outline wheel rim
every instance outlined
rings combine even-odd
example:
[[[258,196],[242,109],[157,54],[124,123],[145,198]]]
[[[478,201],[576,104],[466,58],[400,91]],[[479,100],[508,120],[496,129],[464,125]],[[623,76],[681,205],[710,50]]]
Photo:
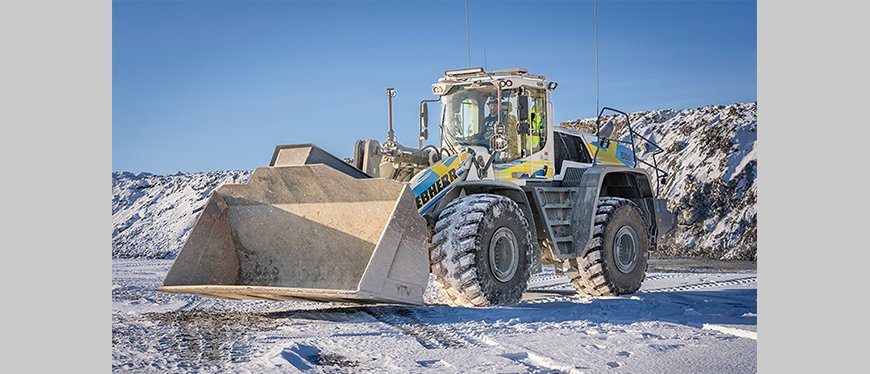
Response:
[[[510,280],[516,272],[517,268],[519,253],[517,240],[513,232],[508,227],[500,227],[494,234],[490,242],[489,249],[489,262],[490,268],[495,278],[499,281],[504,283]]]
[[[638,243],[637,234],[634,229],[629,226],[624,226],[618,230],[613,243],[613,254],[618,270],[623,273],[629,273],[634,270],[638,261]]]

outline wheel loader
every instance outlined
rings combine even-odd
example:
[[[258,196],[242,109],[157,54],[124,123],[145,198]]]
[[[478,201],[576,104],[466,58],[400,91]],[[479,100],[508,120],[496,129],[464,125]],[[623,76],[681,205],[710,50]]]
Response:
[[[388,88],[389,128],[385,142],[369,139],[355,142],[352,157],[343,160],[312,144],[277,145],[269,166],[257,168],[247,183],[224,185],[213,192],[159,290],[232,299],[301,300],[329,302],[421,304],[431,274],[447,305],[477,307],[519,303],[531,275],[549,263],[569,278],[579,294],[594,296],[631,294],[639,289],[645,276],[649,253],[659,238],[674,227],[675,216],[656,195],[667,174],[657,166],[655,156],[664,150],[632,129],[627,113],[605,107],[598,114],[595,134],[554,126],[551,94],[558,84],[524,69],[485,71],[482,67],[447,71],[431,88],[437,99],[420,101],[419,147],[406,147],[395,140],[392,122],[393,89]],[[439,145],[424,145],[429,131],[428,103],[441,102]],[[620,139],[612,137],[617,126],[626,126]]]

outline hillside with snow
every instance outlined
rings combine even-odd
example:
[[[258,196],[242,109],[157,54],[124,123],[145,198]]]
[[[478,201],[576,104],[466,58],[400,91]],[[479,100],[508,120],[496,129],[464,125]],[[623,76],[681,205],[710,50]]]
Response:
[[[227,171],[223,172],[196,173],[161,176],[145,173],[116,172],[112,174],[112,258],[154,258],[169,259],[174,258],[180,250],[212,191],[223,183],[245,183],[252,173],[247,171]]]
[[[678,226],[673,232],[661,239],[657,255],[698,256],[725,259],[756,259],[757,242],[756,183],[757,168],[756,149],[757,129],[756,102],[681,110],[656,110],[633,113],[629,115],[636,131],[655,141],[668,152],[658,155],[658,164],[671,175],[660,191],[668,200],[670,209],[678,214]],[[112,173],[112,258],[174,258],[183,245],[210,193],[223,183],[244,183],[251,175],[251,171],[226,171],[203,173],[181,173],[166,176],[138,173]],[[561,124],[565,126],[594,132],[594,119],[585,119]],[[618,128],[615,136],[625,136],[625,130]]]

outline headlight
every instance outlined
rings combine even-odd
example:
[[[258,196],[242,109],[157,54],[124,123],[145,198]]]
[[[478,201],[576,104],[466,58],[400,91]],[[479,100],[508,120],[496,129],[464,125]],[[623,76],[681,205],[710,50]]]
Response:
[[[433,84],[432,87],[432,92],[436,95],[440,96],[446,94],[447,91],[449,87],[449,85],[445,84]]]

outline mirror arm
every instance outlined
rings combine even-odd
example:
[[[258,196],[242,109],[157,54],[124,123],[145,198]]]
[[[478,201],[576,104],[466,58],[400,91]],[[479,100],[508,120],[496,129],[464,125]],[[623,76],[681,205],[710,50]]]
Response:
[[[440,102],[440,99],[430,99],[428,100],[422,100],[420,103],[420,121],[419,144],[419,148],[422,149],[423,147],[423,142],[428,139],[428,108],[427,103],[432,102]]]

